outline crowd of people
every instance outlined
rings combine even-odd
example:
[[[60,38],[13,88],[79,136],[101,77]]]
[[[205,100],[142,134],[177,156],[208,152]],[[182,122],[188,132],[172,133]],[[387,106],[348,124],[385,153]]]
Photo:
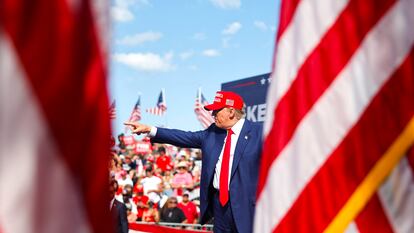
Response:
[[[115,199],[125,204],[127,211],[127,218],[129,223],[140,222],[148,222],[183,223],[194,224],[198,223],[199,209],[200,184],[201,166],[201,154],[200,150],[185,148],[178,148],[171,145],[153,144],[149,150],[145,153],[136,153],[130,145],[126,145],[123,140],[123,135],[118,136],[118,143],[112,148],[112,157],[110,167],[110,177],[118,183],[118,189],[115,194]]]

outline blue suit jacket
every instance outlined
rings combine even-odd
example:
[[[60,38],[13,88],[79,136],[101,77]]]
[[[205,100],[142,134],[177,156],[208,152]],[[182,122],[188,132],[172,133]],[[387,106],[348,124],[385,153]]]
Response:
[[[252,232],[256,195],[258,175],[262,144],[262,125],[246,120],[243,126],[235,150],[232,168],[229,191],[230,202],[235,222],[239,232]],[[180,147],[193,148],[200,148],[202,151],[202,169],[200,189],[200,223],[204,224],[213,216],[212,209],[212,203],[215,191],[212,185],[216,164],[223,146],[226,135],[226,131],[217,127],[214,123],[210,127],[203,131],[189,132],[173,129],[158,128],[155,137],[151,138],[152,142],[173,144]]]
[[[127,210],[125,204],[115,199],[113,205],[112,209],[111,207],[111,212],[113,220],[114,232],[117,233],[128,233],[129,228],[128,227]]]

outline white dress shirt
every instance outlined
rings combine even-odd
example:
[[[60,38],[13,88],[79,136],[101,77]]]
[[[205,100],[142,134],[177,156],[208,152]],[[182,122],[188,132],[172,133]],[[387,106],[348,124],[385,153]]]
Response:
[[[114,203],[115,197],[113,197],[110,202],[110,209],[111,211]]]
[[[229,186],[231,174],[233,161],[234,157],[235,148],[237,144],[238,139],[245,121],[245,120],[246,119],[242,118],[230,129],[234,132],[231,136],[231,141],[229,165],[229,173],[228,184]],[[221,150],[219,158],[216,164],[214,177],[213,180],[213,187],[218,190],[219,189],[219,185],[221,168],[222,161],[224,148],[227,137],[226,137],[225,141],[224,139],[222,150]]]

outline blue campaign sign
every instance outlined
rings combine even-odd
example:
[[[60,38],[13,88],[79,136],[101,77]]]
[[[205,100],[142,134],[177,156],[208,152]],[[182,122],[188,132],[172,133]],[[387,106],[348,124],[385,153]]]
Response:
[[[265,118],[266,110],[266,100],[267,90],[269,86],[270,82],[270,73],[269,73],[256,76],[225,83],[222,83],[221,88],[224,91],[232,91],[237,93],[241,95],[246,105],[245,114],[246,112],[246,118],[254,122],[264,122]]]

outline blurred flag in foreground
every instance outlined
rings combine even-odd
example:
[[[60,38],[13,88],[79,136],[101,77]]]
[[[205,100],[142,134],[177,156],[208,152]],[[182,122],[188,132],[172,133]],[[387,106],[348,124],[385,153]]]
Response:
[[[156,106],[152,108],[146,109],[146,113],[147,112],[150,114],[161,116],[166,112],[167,108],[167,106],[165,98],[165,93],[164,89],[162,89],[158,98],[158,100]]]
[[[208,102],[203,95],[201,91],[201,88],[199,88],[196,96],[194,110],[197,117],[197,118],[203,127],[204,128],[208,128],[214,121],[214,120],[210,112],[204,109],[204,106],[209,104]]]
[[[108,111],[106,56],[103,38],[109,36],[104,34],[100,23],[105,22],[106,11],[102,1],[91,1],[41,0],[37,1],[15,0],[0,0],[0,173],[0,232],[5,233],[37,233],[111,232],[109,208],[108,183],[108,162],[110,131]]]
[[[279,232],[414,232],[414,161],[412,147],[414,139],[414,39],[414,0],[395,1],[391,0],[350,0],[322,1],[301,0],[297,1],[282,1],[279,28],[277,36],[271,86],[267,96],[268,111],[264,129],[264,147],[258,189],[254,230],[258,233]]]

